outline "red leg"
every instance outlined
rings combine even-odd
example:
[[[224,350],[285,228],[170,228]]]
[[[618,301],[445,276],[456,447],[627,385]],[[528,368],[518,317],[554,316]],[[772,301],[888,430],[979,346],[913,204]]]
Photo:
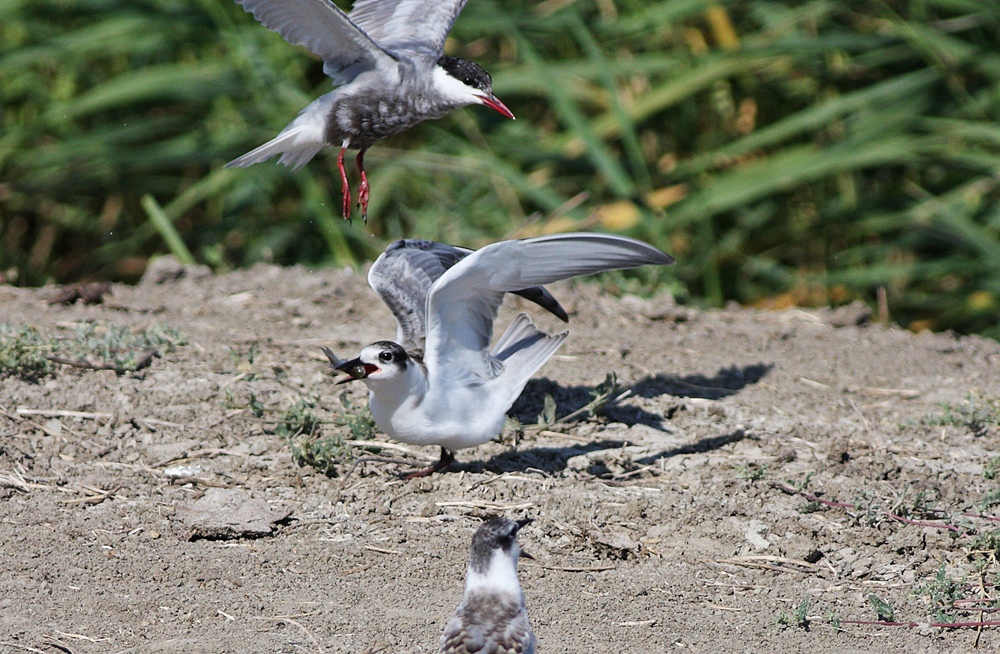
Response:
[[[364,168],[363,158],[366,150],[362,148],[357,155],[356,160],[360,173],[361,181],[358,192],[359,194],[359,204],[362,211],[363,221],[367,224],[367,210],[369,199],[369,194],[370,188]]]
[[[441,446],[441,455],[439,461],[435,463],[427,468],[423,469],[407,474],[401,476],[401,480],[408,480],[432,475],[433,473],[445,470],[455,461],[455,454]]]
[[[351,209],[351,195],[350,188],[344,164],[344,159],[347,148],[342,148],[337,158],[338,166],[342,181],[342,189],[343,201],[342,210],[344,219],[350,221]]]

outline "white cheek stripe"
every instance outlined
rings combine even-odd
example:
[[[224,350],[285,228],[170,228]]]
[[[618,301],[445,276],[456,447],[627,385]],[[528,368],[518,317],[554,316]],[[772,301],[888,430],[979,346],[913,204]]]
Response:
[[[455,102],[466,104],[473,104],[480,103],[478,96],[482,94],[482,91],[469,86],[447,73],[443,68],[436,66],[433,70],[433,87],[446,98]]]

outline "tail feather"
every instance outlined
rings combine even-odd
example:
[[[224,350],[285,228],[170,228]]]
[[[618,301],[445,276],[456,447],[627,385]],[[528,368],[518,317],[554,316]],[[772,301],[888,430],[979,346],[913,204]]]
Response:
[[[568,330],[551,336],[538,329],[527,314],[521,313],[498,340],[491,351],[491,356],[503,364],[504,375],[518,374],[519,380],[508,380],[505,386],[513,391],[512,403],[532,375],[548,361],[568,337]]]
[[[245,167],[265,161],[277,155],[281,155],[279,162],[295,170],[299,169],[311,160],[320,150],[324,144],[304,137],[303,132],[307,130],[308,126],[296,126],[281,132],[275,138],[247,153],[227,163],[224,167]]]

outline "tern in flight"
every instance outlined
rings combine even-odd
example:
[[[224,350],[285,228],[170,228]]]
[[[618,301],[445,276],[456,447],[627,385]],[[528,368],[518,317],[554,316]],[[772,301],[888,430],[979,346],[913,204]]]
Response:
[[[361,178],[357,199],[366,222],[370,190],[363,162],[365,151],[378,141],[404,131],[424,120],[441,118],[454,109],[473,104],[482,104],[513,120],[514,114],[493,94],[491,77],[482,67],[470,61],[444,55],[445,39],[467,0],[358,0],[348,15],[329,0],[236,0],[264,26],[279,33],[290,43],[306,47],[324,60],[324,71],[338,87],[309,104],[275,138],[225,165],[229,167],[245,167],[281,154],[279,162],[297,170],[313,158],[325,144],[339,148],[338,167],[342,182],[344,219],[350,219],[351,194],[344,163],[347,149],[359,150],[356,159]]]

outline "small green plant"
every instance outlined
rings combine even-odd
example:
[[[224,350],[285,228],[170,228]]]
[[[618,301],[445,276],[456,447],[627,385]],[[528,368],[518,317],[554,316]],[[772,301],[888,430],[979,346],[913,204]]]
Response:
[[[347,427],[351,440],[372,440],[376,432],[376,426],[370,410],[367,405],[360,405],[353,402],[349,399],[345,391],[339,398],[345,410],[333,422],[338,425]]]
[[[632,392],[627,390],[623,393],[616,374],[612,372],[607,374],[605,380],[589,391],[593,399],[586,405],[560,418],[557,418],[558,406],[552,395],[545,394],[543,401],[543,411],[537,416],[536,427],[543,429],[553,425],[579,419],[586,420],[593,417],[610,404],[622,399]]]
[[[346,392],[339,397],[345,410],[333,420],[334,424],[346,428],[346,435],[343,430],[327,435],[319,435],[319,421],[310,411],[316,404],[310,400],[303,400],[284,412],[278,430],[290,435],[285,437],[289,439],[293,458],[299,466],[309,465],[327,476],[336,476],[338,466],[351,459],[353,455],[351,445],[348,441],[361,441],[373,439],[376,432],[376,425],[368,407],[351,402]]]
[[[885,520],[885,512],[877,498],[866,491],[860,491],[855,497],[853,502],[856,512],[850,515],[860,523],[870,527],[877,527]]]
[[[557,403],[551,395],[546,393],[543,399],[543,408],[537,417],[536,424],[541,427],[546,427],[552,425],[556,422]]]
[[[256,375],[257,370],[254,364],[257,354],[257,346],[253,342],[245,352],[233,348],[229,348],[229,352],[230,358],[235,369],[240,373],[246,375],[245,380],[252,381]]]
[[[937,622],[944,623],[956,622],[957,617],[953,612],[956,600],[962,599],[964,595],[963,584],[947,575],[945,565],[942,564],[933,579],[914,591],[915,595],[927,597],[929,604],[929,612]]]
[[[831,610],[827,613],[826,618],[827,621],[834,629],[838,630],[842,629],[841,623],[841,619],[840,615]]]
[[[996,529],[978,535],[969,545],[968,548],[971,554],[993,559],[1000,557],[1000,529]]]
[[[1000,471],[1000,457],[992,457],[984,468],[983,475],[985,479],[990,480],[995,479]]]
[[[34,326],[17,327],[6,324],[0,324],[0,377],[11,376],[16,376],[27,381],[36,381],[52,372],[52,365],[45,355],[50,346],[49,341]]]
[[[894,622],[895,620],[894,611],[891,605],[885,600],[874,594],[868,594],[868,600],[875,610],[879,621]]]
[[[808,612],[810,604],[809,598],[806,597],[801,600],[794,614],[794,618],[795,624],[807,630],[809,625]]]
[[[768,464],[759,464],[748,462],[739,467],[737,471],[738,478],[749,481],[752,485],[765,479],[766,473],[768,468]]]
[[[328,476],[336,476],[337,466],[343,463],[349,452],[349,448],[345,442],[343,435],[336,433],[318,438],[303,437],[292,440],[290,444],[293,460],[300,466],[309,466]]]
[[[940,426],[953,426],[966,428],[975,436],[980,437],[985,436],[991,431],[1000,427],[1000,398],[989,396],[977,391],[973,391],[967,394],[966,398],[962,403],[955,405],[948,403],[939,405],[943,413],[935,416],[929,416],[924,420],[925,424]]]
[[[777,624],[782,627],[797,626],[802,628],[808,630],[809,624],[808,613],[810,602],[808,598],[803,598],[790,617],[786,611],[780,611],[777,620]]]
[[[317,405],[311,398],[305,398],[297,402],[287,409],[283,410],[279,417],[275,433],[289,440],[302,435],[309,436],[315,435],[320,425],[320,421],[311,410]]]
[[[57,363],[77,368],[112,370],[119,374],[138,370],[149,365],[154,356],[186,343],[186,339],[178,330],[157,325],[136,331],[121,325],[106,326],[95,323],[87,323],[76,328],[72,336],[68,338],[61,334],[45,333],[34,327],[16,327],[0,323],[0,376],[18,376],[25,380],[34,381],[55,371],[53,364]]]
[[[979,505],[981,510],[985,511],[994,506],[1000,505],[1000,489],[995,489],[995,490],[987,492],[983,497]]]

